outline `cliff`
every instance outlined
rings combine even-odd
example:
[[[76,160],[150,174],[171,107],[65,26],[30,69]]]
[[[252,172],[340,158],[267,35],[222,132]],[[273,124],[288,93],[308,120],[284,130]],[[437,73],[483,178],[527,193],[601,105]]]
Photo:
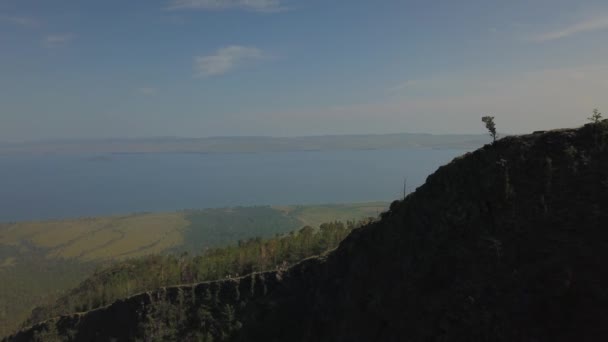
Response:
[[[161,289],[122,300],[102,309],[58,318],[35,325],[7,339],[11,341],[49,340],[97,341],[166,340],[197,341],[584,341],[608,339],[608,203],[608,123],[576,129],[542,132],[524,136],[508,137],[459,158],[438,170],[415,192],[402,201],[395,201],[379,221],[354,231],[337,249],[325,256],[306,260],[288,270],[256,274],[237,279]]]

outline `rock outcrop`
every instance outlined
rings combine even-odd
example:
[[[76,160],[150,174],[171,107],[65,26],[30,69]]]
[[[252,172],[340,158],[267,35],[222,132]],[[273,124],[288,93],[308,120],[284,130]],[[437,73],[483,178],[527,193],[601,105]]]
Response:
[[[380,220],[353,232],[336,250],[325,256],[306,260],[288,270],[256,274],[239,279],[161,289],[119,301],[105,308],[43,322],[10,337],[9,341],[43,340],[56,338],[73,341],[179,340],[184,341],[579,341],[608,340],[608,128],[605,122],[577,129],[541,132],[525,136],[508,137],[457,159],[436,171],[417,191],[401,201],[396,201]]]

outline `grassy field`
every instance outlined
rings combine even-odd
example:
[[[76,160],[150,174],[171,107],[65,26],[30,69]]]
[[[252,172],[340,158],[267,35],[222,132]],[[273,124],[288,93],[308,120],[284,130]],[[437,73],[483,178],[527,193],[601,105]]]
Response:
[[[340,221],[345,222],[351,220],[355,220],[367,217],[377,217],[383,211],[387,209],[388,204],[383,202],[375,202],[371,203],[351,204],[344,205],[342,204],[317,206],[278,206],[273,208],[282,212],[286,215],[297,219],[300,225],[306,225],[317,228],[320,224],[332,221]]]
[[[307,225],[316,227],[323,222],[356,220],[375,216],[387,207],[388,203],[367,203],[363,204],[306,206],[248,207],[195,210],[167,213],[149,213],[108,217],[84,218],[55,221],[0,223],[0,315],[0,337],[15,329],[35,306],[54,300],[59,294],[77,285],[97,268],[112,262],[145,255],[202,251],[207,248],[230,244],[253,237],[270,237],[292,231]]]
[[[72,220],[39,222],[23,222],[11,224],[0,224],[0,245],[16,246],[22,249],[35,249],[44,251],[47,258],[54,259],[75,259],[85,261],[97,261],[109,259],[125,258],[162,252],[182,243],[184,229],[190,225],[182,213],[162,213],[160,214],[145,214],[125,216],[94,218],[85,218]]]
[[[13,246],[22,251],[34,251],[44,254],[47,259],[68,259],[88,262],[114,260],[178,250],[184,246],[201,249],[217,246],[256,236],[267,237],[291,231],[306,225],[316,227],[323,222],[355,220],[376,215],[387,207],[385,203],[367,203],[363,204],[305,206],[249,207],[195,210],[167,213],[151,213],[121,216],[77,219],[56,221],[24,222],[0,224],[0,246]],[[0,268],[14,266],[16,261],[14,256],[9,255],[0,259]]]

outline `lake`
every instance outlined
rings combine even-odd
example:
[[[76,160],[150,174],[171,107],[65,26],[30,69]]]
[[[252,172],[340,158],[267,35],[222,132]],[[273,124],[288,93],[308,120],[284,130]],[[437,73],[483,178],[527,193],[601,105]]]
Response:
[[[236,154],[132,154],[93,156],[0,156],[0,222],[27,220],[51,219],[187,209],[262,205],[317,204],[381,201],[391,201],[402,196],[404,176],[408,181],[408,189],[414,191],[437,167],[468,151],[451,149],[410,148],[386,150],[325,151]]]

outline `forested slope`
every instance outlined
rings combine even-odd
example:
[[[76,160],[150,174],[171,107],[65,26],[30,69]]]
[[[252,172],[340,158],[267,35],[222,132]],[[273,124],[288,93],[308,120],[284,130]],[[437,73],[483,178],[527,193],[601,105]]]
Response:
[[[250,341],[595,341],[608,339],[608,267],[608,147],[608,124],[604,123],[578,129],[554,131],[504,139],[455,160],[430,176],[425,184],[404,200],[395,202],[381,220],[356,230],[333,252],[326,256],[308,259],[287,270],[259,273],[236,279],[159,289],[118,301],[102,309],[53,319],[23,331],[9,340],[22,341],[60,337],[65,340],[96,341],[117,340]]]
[[[204,251],[209,254],[219,247],[235,245],[240,240],[245,241],[255,237],[266,239],[285,234],[306,226],[318,227],[323,223],[337,220],[342,222],[357,221],[369,217],[375,217],[388,207],[388,203],[359,203],[355,204],[310,205],[270,207],[266,206],[205,209],[163,213],[145,213],[100,217],[87,217],[61,220],[0,223],[0,338],[16,331],[36,307],[58,307],[54,303],[61,297],[60,302],[66,303],[59,312],[37,309],[32,319],[47,318],[50,313],[67,313],[92,308],[77,297],[66,302],[66,293],[96,271],[100,274],[108,274],[100,271],[115,263],[119,264],[111,269],[118,269],[123,260],[131,266],[145,263],[158,266],[173,259],[179,259],[183,268],[184,263],[180,255],[187,251],[192,258]],[[147,287],[127,286],[122,291],[111,291],[112,295],[104,294],[105,298],[98,303],[103,306],[116,299],[156,287],[177,284],[181,281],[159,276],[153,282],[136,272],[128,274],[138,284],[146,283]],[[149,278],[156,276],[153,268],[148,272],[141,272]],[[219,278],[204,277],[188,280],[192,282]],[[125,275],[125,269],[114,276]]]
[[[371,218],[359,222],[349,221],[345,224],[337,221],[321,224],[317,229],[307,226],[295,231],[269,239],[255,238],[239,241],[238,244],[208,249],[198,255],[185,252],[180,255],[154,255],[126,260],[97,271],[78,286],[60,297],[54,303],[35,308],[25,324],[30,325],[59,315],[87,311],[105,306],[117,300],[135,294],[177,284],[188,284],[221,279],[234,278],[251,273],[275,269],[284,269],[306,258],[324,253],[334,248],[354,229],[372,220]]]

